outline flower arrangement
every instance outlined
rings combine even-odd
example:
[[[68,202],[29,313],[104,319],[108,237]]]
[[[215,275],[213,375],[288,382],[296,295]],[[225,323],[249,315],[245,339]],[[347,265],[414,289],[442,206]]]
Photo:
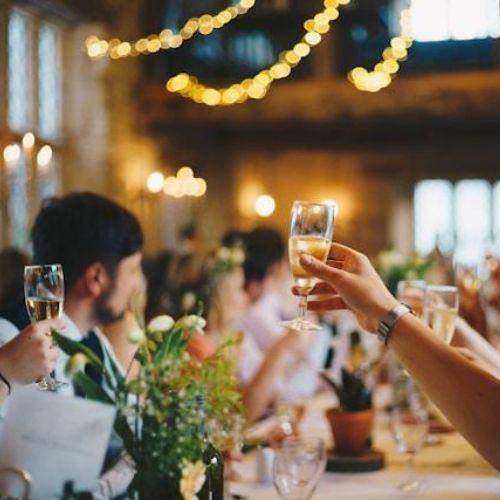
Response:
[[[74,373],[74,381],[89,398],[117,406],[115,429],[123,441],[124,449],[135,463],[137,472],[131,487],[143,499],[158,498],[158,491],[168,492],[168,498],[190,500],[201,498],[218,498],[218,494],[206,491],[210,469],[215,463],[213,458],[207,461],[207,449],[211,446],[207,439],[207,427],[215,429],[223,437],[230,434],[236,418],[241,419],[243,408],[240,395],[237,391],[233,358],[230,354],[236,341],[227,340],[217,349],[212,340],[202,332],[206,324],[200,314],[184,316],[177,321],[168,316],[155,317],[146,327],[139,317],[139,328],[129,333],[128,338],[138,346],[135,358],[139,365],[139,373],[136,379],[127,380],[112,362],[105,364],[88,348],[59,334],[54,335],[61,349],[72,356],[69,363]],[[85,362],[102,373],[105,387],[99,387],[81,368]],[[220,447],[230,441],[214,435]]]

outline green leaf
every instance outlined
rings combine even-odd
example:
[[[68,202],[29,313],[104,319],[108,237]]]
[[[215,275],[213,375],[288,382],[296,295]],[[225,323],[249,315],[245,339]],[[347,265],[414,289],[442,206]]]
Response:
[[[75,383],[81,388],[86,396],[90,399],[101,402],[106,404],[115,405],[115,401],[96,383],[87,375],[83,372],[78,372],[74,378]]]
[[[104,366],[102,362],[96,354],[88,347],[61,334],[55,330],[52,330],[51,334],[53,338],[61,349],[64,352],[70,356],[80,353],[84,354],[88,359],[91,364],[96,368],[100,370],[104,370]]]

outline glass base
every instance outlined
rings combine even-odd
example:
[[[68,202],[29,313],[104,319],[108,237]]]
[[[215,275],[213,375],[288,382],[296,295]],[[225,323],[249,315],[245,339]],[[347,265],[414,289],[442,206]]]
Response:
[[[68,383],[59,381],[51,377],[45,377],[37,383],[37,387],[39,391],[55,392],[59,389],[61,388],[69,385]]]
[[[422,484],[418,481],[416,479],[408,478],[402,482],[397,485],[398,490],[406,493],[413,492],[421,490]]]
[[[295,319],[288,321],[281,322],[281,326],[292,330],[299,331],[321,331],[322,327],[312,322],[302,318],[295,318]]]

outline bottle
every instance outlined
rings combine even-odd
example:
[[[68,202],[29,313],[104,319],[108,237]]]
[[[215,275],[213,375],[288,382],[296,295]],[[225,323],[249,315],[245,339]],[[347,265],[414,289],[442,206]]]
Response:
[[[224,500],[224,463],[222,455],[218,449],[212,444],[208,436],[206,424],[206,393],[203,393],[198,396],[197,401],[202,423],[200,427],[200,433],[203,437],[204,444],[204,448],[202,456],[202,460],[206,468],[205,474],[206,478],[202,488],[198,495],[199,500]]]

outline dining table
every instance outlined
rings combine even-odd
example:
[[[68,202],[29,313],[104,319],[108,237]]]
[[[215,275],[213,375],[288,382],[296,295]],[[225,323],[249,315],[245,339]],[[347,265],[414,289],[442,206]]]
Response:
[[[407,457],[397,452],[390,429],[390,419],[385,411],[377,411],[372,439],[374,449],[384,452],[385,464],[383,469],[375,472],[355,473],[323,473],[312,500],[343,499],[415,499],[438,500],[446,499],[461,500],[487,500],[500,499],[500,473],[486,462],[459,433],[453,431],[431,435],[435,437],[417,453],[415,459],[415,477],[420,484],[419,490],[409,492],[401,492],[397,487],[407,476]],[[280,498],[273,485],[270,472],[267,478],[258,473],[259,450],[255,450],[233,465],[238,479],[231,482],[228,489],[232,498],[242,500],[275,500]],[[326,441],[328,447],[332,447],[331,431],[324,415],[326,409],[332,404],[328,395],[321,395],[312,399],[307,403],[305,413],[300,426],[300,436],[321,438]]]

